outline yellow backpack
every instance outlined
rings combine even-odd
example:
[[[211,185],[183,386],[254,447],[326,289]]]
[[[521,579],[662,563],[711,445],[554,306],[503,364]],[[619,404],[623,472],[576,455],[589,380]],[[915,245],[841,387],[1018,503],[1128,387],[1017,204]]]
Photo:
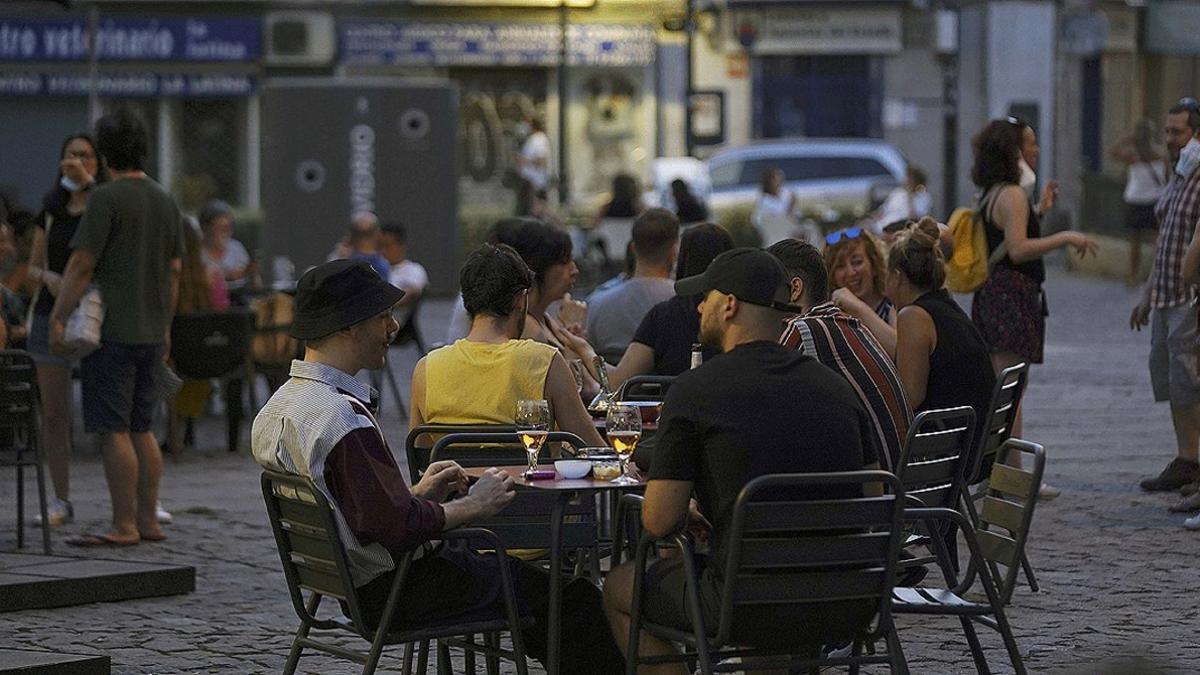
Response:
[[[954,210],[947,224],[949,230],[953,238],[953,251],[945,263],[946,275],[946,287],[951,291],[957,293],[970,293],[979,289],[985,282],[992,267],[1006,255],[1006,247],[1003,241],[989,257],[984,221],[981,213],[969,207],[959,207]],[[991,203],[985,196],[983,207],[987,208]]]

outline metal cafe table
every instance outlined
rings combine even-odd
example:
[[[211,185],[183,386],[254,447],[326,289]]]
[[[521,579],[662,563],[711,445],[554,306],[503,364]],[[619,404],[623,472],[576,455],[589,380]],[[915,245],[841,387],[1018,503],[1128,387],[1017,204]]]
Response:
[[[645,482],[641,479],[632,484],[617,484],[608,479],[598,480],[589,475],[579,479],[568,479],[556,474],[555,479],[537,480],[528,480],[523,476],[527,467],[510,465],[494,467],[510,475],[518,489],[542,490],[553,493],[557,496],[553,503],[550,521],[550,558],[551,564],[546,669],[550,675],[558,675],[561,637],[561,613],[562,577],[558,570],[557,561],[561,561],[562,549],[562,525],[566,505],[576,496],[608,491],[637,491],[644,488]],[[485,466],[464,469],[469,476],[477,478],[488,470]]]

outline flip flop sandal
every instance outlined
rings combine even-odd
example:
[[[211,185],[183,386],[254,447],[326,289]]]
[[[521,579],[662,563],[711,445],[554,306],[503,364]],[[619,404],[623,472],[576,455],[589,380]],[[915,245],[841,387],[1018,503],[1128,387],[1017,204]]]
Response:
[[[88,534],[83,536],[66,540],[66,544],[72,546],[88,548],[101,547],[125,547],[134,546],[140,543],[140,540],[130,541],[126,541],[115,539],[106,534]]]

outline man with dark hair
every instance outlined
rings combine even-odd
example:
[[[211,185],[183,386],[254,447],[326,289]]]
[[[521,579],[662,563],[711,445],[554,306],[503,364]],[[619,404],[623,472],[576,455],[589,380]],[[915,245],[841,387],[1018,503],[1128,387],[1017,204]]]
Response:
[[[786,238],[766,249],[783,264],[789,274],[790,301],[803,311],[785,323],[780,343],[815,358],[848,381],[868,414],[879,446],[884,450],[880,459],[882,466],[895,471],[905,436],[914,416],[894,364],[882,346],[858,319],[847,314],[829,300],[828,273],[821,252],[808,242]]]
[[[160,448],[151,430],[157,378],[169,351],[170,328],[177,300],[183,248],[182,215],[165,190],[141,170],[148,145],[145,125],[132,113],[122,110],[101,118],[96,125],[97,150],[105,159],[113,180],[95,188],[71,244],[71,253],[49,321],[49,342],[52,349],[62,348],[66,321],[93,280],[101,290],[106,310],[101,330],[101,347],[83,360],[81,369],[83,414],[86,431],[98,434],[112,503],[113,519],[111,530],[67,542],[84,546],[121,546],[165,539],[157,520],[168,520],[157,506],[162,461]]]
[[[1191,286],[1185,282],[1184,259],[1200,218],[1200,103],[1190,97],[1181,100],[1168,111],[1165,127],[1171,178],[1154,208],[1160,227],[1151,273],[1140,303],[1132,311],[1130,327],[1138,330],[1151,323],[1150,372],[1155,401],[1169,401],[1177,442],[1177,455],[1158,476],[1140,481],[1141,488],[1148,491],[1174,491],[1186,486],[1190,495],[1170,508],[1177,512],[1200,512],[1200,375],[1197,371],[1197,312],[1192,303],[1195,295]],[[1190,529],[1200,529],[1200,516],[1185,522]]]
[[[397,304],[396,313],[397,321],[402,325],[406,322],[412,311],[412,307],[423,294],[429,283],[428,273],[421,264],[407,258],[408,245],[407,230],[400,222],[384,223],[380,228],[379,252],[386,260],[390,266],[388,282],[405,292],[404,298]]]
[[[604,445],[581,400],[570,368],[556,348],[533,340],[521,339],[534,273],[518,253],[509,245],[484,244],[469,257],[460,274],[464,304],[472,322],[466,337],[434,351],[419,360],[412,375],[411,424],[514,424],[517,400],[546,400],[559,428],[577,434],[590,445]]]
[[[779,260],[759,249],[737,248],[718,255],[703,274],[679,280],[674,287],[679,296],[701,294],[700,342],[722,353],[677,377],[664,402],[642,513],[644,530],[657,537],[668,536],[688,525],[703,531],[711,520],[711,556],[697,556],[698,579],[688,579],[680,558],[663,558],[651,565],[642,584],[644,615],[648,621],[692,631],[685,608],[684,585],[696,583],[705,619],[715,622],[721,608],[723,571],[736,496],[749,481],[763,474],[853,471],[877,467],[877,449],[868,415],[847,382],[811,357],[777,344],[781,320],[797,309],[789,304],[788,276]],[[785,612],[769,607],[735,616],[735,637],[750,636],[758,643],[799,645],[811,623],[850,621],[859,626],[869,621],[874,608],[855,604],[844,611]],[[615,569],[605,581],[605,605],[619,645],[627,645],[634,570],[629,564]],[[800,498],[814,499],[862,496],[858,489],[844,486],[811,491]],[[640,642],[643,656],[670,654],[670,645],[644,634]],[[680,668],[664,668],[650,672],[685,672]],[[694,495],[698,509],[689,505]]]
[[[636,218],[632,227],[632,246],[636,259],[633,275],[623,283],[603,293],[594,293],[588,300],[587,332],[589,341],[598,353],[611,363],[619,362],[633,338],[643,318],[652,307],[674,295],[671,278],[678,250],[679,232],[679,219],[672,211],[660,208],[652,208],[644,211]]]

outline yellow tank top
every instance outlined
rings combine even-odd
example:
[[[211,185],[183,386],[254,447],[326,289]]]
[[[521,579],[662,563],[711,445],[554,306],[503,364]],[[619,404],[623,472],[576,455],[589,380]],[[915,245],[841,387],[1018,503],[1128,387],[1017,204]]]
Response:
[[[544,399],[546,377],[556,349],[548,345],[526,339],[518,339],[499,344],[476,342],[460,339],[454,343],[429,353],[426,361],[425,422],[431,424],[514,424],[517,401],[524,399]]]

